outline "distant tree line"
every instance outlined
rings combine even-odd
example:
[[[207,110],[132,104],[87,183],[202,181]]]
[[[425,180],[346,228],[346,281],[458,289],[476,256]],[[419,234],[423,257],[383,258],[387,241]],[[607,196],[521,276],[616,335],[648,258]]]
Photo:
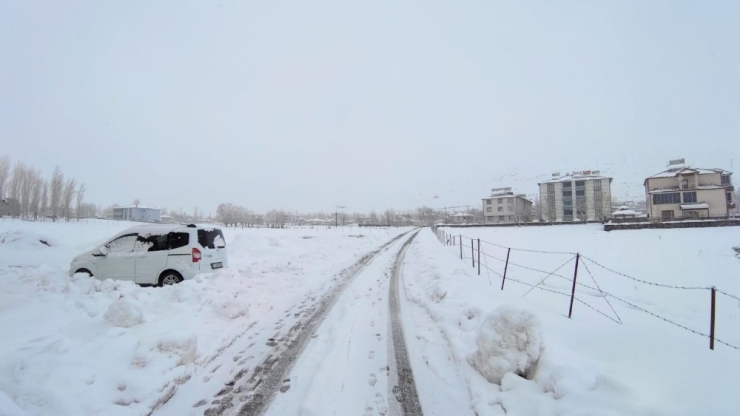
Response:
[[[78,184],[76,179],[70,177],[66,178],[58,165],[49,178],[44,178],[42,172],[23,162],[18,161],[13,165],[9,157],[5,155],[0,158],[0,197],[11,210],[10,215],[37,220],[40,217],[63,218],[70,220],[73,214],[79,217],[85,207],[84,198],[86,187],[84,183]],[[73,213],[73,203],[76,205]]]

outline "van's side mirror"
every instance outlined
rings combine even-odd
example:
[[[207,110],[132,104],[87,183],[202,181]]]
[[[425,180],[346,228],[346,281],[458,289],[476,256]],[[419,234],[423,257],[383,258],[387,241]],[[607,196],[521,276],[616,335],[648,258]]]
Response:
[[[105,256],[107,255],[109,251],[108,251],[107,247],[103,246],[93,252],[93,256]]]

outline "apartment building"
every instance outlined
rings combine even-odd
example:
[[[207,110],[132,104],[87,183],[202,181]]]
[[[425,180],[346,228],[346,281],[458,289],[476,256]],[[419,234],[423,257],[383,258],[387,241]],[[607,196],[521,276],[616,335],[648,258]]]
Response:
[[[611,202],[611,177],[602,176],[598,170],[593,171],[587,170],[564,175],[553,173],[550,180],[539,183],[540,208],[543,221],[554,222],[589,221],[599,221],[610,216],[612,211]]]
[[[693,219],[727,218],[729,214],[737,207],[733,198],[732,173],[721,169],[692,168],[684,165],[684,159],[678,159],[669,163],[669,169],[649,177],[644,180],[648,213],[652,221],[667,221]]]
[[[523,222],[532,222],[532,201],[528,200],[524,194],[514,194],[510,188],[494,188],[490,197],[482,198],[484,221],[485,224],[521,223]]]

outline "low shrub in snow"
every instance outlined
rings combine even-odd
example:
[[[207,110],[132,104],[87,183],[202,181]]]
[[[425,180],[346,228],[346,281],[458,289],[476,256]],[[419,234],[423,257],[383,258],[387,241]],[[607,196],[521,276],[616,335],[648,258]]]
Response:
[[[476,340],[477,350],[469,356],[469,363],[491,383],[500,384],[503,377],[508,373],[512,373],[525,377],[531,376],[536,367],[537,363],[544,348],[544,344],[541,327],[539,321],[535,315],[526,310],[507,306],[498,308],[484,319],[477,333]]]

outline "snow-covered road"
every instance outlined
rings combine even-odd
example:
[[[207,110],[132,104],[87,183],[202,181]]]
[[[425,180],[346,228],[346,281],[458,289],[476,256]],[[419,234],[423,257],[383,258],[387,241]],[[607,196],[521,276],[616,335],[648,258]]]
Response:
[[[265,343],[273,350],[255,367],[239,369],[235,378],[217,396],[214,406],[205,411],[206,415],[236,414],[241,415],[259,415],[265,413],[278,415],[302,413],[297,410],[307,408],[310,414],[331,414],[329,407],[357,405],[357,398],[352,395],[363,394],[355,378],[363,372],[356,368],[359,361],[356,354],[368,356],[370,361],[384,360],[384,354],[374,357],[375,345],[387,337],[380,318],[385,314],[380,304],[384,295],[381,289],[387,280],[388,256],[393,261],[398,255],[400,241],[411,241],[406,233],[393,239],[340,273],[332,290],[322,295],[311,294],[300,303],[289,308]],[[364,372],[362,382],[374,387],[377,379],[377,369]],[[341,395],[346,402],[325,399],[343,392],[346,384],[349,394]],[[386,401],[380,392],[371,396],[378,401]],[[335,333],[336,329],[348,325],[350,330]],[[283,393],[272,407],[272,399],[279,393]],[[367,322],[355,322],[361,314]],[[375,402],[377,406],[384,408],[384,404]]]

